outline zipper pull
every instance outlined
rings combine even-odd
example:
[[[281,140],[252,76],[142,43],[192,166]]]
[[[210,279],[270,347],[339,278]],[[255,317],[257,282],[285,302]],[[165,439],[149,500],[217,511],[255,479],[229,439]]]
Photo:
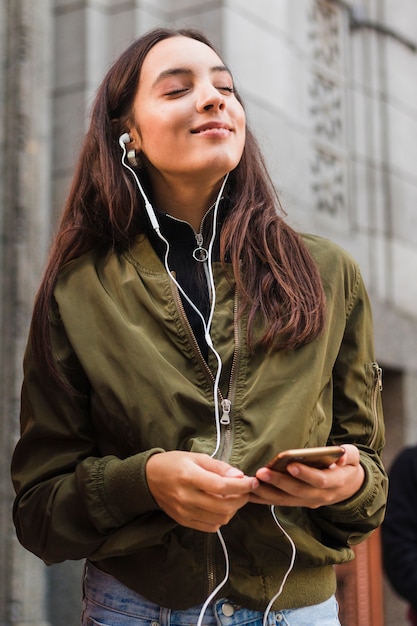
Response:
[[[221,404],[223,411],[220,421],[221,424],[225,425],[229,425],[230,423],[230,417],[231,403],[229,399],[226,399],[222,400]]]
[[[372,365],[374,370],[375,377],[379,387],[379,389],[381,392],[383,388],[382,375],[382,368],[375,361]]]
[[[196,233],[195,236],[197,246],[192,253],[195,260],[200,262],[204,262],[207,261],[208,257],[208,253],[207,249],[203,247],[203,235],[200,233]]]

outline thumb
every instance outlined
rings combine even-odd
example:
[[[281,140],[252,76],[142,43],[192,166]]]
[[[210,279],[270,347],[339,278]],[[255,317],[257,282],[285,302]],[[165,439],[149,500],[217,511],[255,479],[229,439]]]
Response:
[[[337,464],[342,466],[347,465],[356,465],[360,462],[360,458],[359,449],[355,445],[349,444],[343,444],[342,447],[346,450],[342,457],[338,460]]]

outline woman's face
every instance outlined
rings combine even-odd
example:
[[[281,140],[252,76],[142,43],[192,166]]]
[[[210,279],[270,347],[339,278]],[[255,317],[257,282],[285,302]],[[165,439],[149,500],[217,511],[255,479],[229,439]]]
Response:
[[[217,54],[207,45],[187,37],[177,36],[159,42],[150,50],[143,64],[137,92],[135,96],[133,114],[134,124],[130,131],[135,149],[140,151],[153,184],[166,182],[173,185],[202,182],[213,185],[227,173],[236,167],[240,160],[245,142],[245,114],[234,93],[232,77]]]

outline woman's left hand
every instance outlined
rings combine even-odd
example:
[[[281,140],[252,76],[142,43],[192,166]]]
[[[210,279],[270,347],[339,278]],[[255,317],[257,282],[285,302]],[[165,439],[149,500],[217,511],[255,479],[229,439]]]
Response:
[[[326,469],[316,469],[300,463],[291,463],[287,469],[287,473],[278,472],[262,467],[255,473],[260,483],[250,497],[250,501],[254,503],[283,506],[301,506],[313,509],[337,503],[349,498],[357,492],[362,486],[365,474],[360,462],[359,450],[354,445],[344,444],[345,454],[335,463]]]

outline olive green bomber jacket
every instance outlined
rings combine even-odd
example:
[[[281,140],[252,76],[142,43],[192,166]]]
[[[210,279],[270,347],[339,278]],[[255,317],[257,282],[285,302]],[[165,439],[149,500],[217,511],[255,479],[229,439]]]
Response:
[[[23,545],[48,563],[85,557],[152,601],[171,608],[185,608],[203,602],[225,573],[225,560],[217,536],[181,527],[158,508],[146,484],[145,467],[148,456],[163,450],[181,449],[212,454],[216,446],[213,393],[214,355],[206,366],[185,317],[177,291],[146,237],[141,237],[127,255],[101,254],[98,248],[65,266],[55,289],[56,306],[51,324],[54,349],[78,395],[67,394],[56,388],[36,365],[29,346],[26,353],[21,412],[22,435],[13,456],[12,471],[16,494],[14,517],[18,536]],[[281,449],[351,442],[359,447],[366,478],[360,492],[345,502],[317,509],[276,507],[277,518],[296,543],[297,561],[274,608],[289,608],[322,602],[336,590],[332,564],[352,559],[351,547],[383,522],[387,483],[380,456],[384,440],[380,392],[380,370],[375,361],[371,314],[368,299],[357,264],[341,248],[319,237],[305,235],[305,240],[320,269],[327,298],[327,321],[324,333],[314,341],[296,350],[266,353],[259,347],[250,353],[246,344],[245,319],[235,320],[236,306],[233,284],[219,263],[214,265],[216,303],[211,332],[213,343],[222,360],[220,395],[231,402],[231,410],[221,426],[220,457],[251,475]],[[292,550],[266,505],[246,504],[222,530],[230,561],[230,575],[220,594],[246,607],[262,610],[276,593],[288,568]]]

